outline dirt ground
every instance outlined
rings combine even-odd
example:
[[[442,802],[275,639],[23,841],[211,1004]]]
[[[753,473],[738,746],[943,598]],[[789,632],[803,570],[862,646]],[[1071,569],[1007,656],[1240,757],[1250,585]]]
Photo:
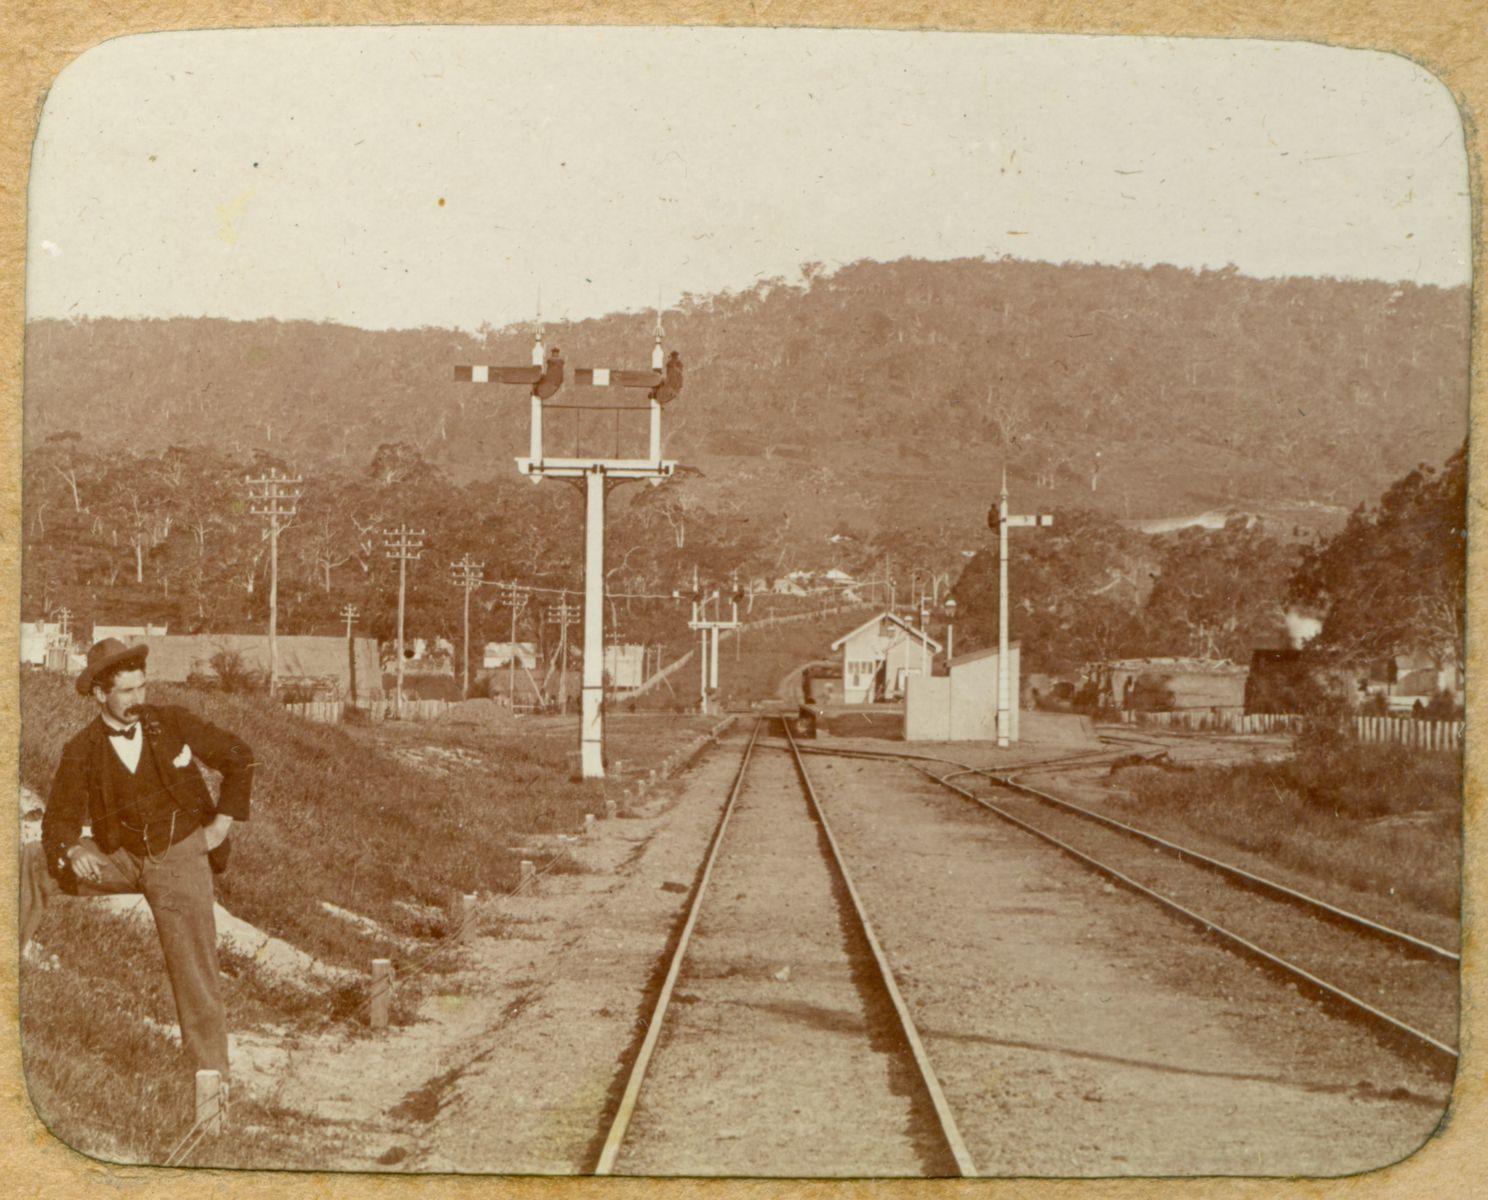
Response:
[[[894,765],[816,758],[808,764],[980,1171],[990,1174],[1077,1175],[1138,1174],[1343,1174],[1394,1162],[1424,1143],[1445,1110],[1446,1085],[1379,1045],[1368,1032],[1332,1016],[1139,899],[1100,880],[1055,851]]]
[[[895,765],[810,758],[808,764],[978,1168],[985,1174],[1339,1174],[1399,1160],[1428,1138],[1444,1109],[1446,1086],[1262,973],[1043,846]],[[652,790],[634,817],[599,823],[595,836],[569,844],[579,872],[545,877],[538,894],[501,900],[502,927],[476,938],[408,1027],[287,1043],[272,1030],[238,1036],[235,1082],[307,1116],[306,1162],[340,1169],[565,1174],[591,1171],[668,951],[736,769],[743,738],[734,736],[674,781]],[[846,1110],[808,1100],[738,1057],[748,1030],[790,1039],[805,1079],[825,1054],[843,1102],[886,1068],[865,1033],[874,1024],[843,990],[819,994],[824,962],[841,975],[845,936],[820,885],[805,881],[813,831],[747,805],[731,835],[778,860],[779,873],[716,879],[739,908],[708,918],[695,977],[683,977],[679,1010],[694,1028],[727,1034],[728,1056],[686,1051],[670,1085],[660,1073],[651,1099],[710,1097],[684,1158],[647,1157],[643,1117],[639,1157],[621,1170],[762,1170],[746,1151],[764,1128],[788,1140],[766,1146],[776,1170],[804,1169],[786,1135]],[[903,1098],[887,1115],[889,1153],[871,1158],[856,1118],[836,1143],[819,1132],[814,1172],[937,1173]],[[741,976],[723,963],[773,928],[797,944],[761,943]],[[786,928],[797,917],[814,922],[807,937]]]
[[[954,1165],[937,1136],[890,1006],[877,980],[870,951],[851,917],[851,902],[826,857],[823,842],[786,752],[758,750],[728,829],[631,1127],[617,1165],[617,1173],[665,1175],[953,1175]]]
[[[449,979],[448,994],[426,1003],[420,1024],[364,1040],[349,1058],[344,1051],[328,1057],[324,1069],[347,1080],[344,1094],[357,1108],[346,1116],[363,1131],[337,1164],[346,1168],[571,1175],[592,1169],[623,1057],[638,1029],[647,990],[713,834],[736,764],[736,747],[709,754],[675,782],[656,789],[634,817],[599,823],[595,835],[572,848],[581,873],[545,877],[538,895],[509,898],[501,903],[510,936],[477,938],[463,970]]]

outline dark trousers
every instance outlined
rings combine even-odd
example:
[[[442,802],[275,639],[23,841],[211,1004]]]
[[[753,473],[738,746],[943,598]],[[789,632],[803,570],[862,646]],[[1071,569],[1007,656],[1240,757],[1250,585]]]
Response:
[[[183,1047],[195,1070],[217,1069],[226,1081],[229,1069],[225,1012],[220,994],[212,880],[204,832],[198,829],[157,856],[137,855],[121,847],[108,856],[111,866],[97,885],[79,881],[78,896],[142,894],[153,914],[177,1011]],[[65,893],[47,871],[40,843],[24,844],[21,865],[20,942],[24,948],[40,922],[46,905]]]

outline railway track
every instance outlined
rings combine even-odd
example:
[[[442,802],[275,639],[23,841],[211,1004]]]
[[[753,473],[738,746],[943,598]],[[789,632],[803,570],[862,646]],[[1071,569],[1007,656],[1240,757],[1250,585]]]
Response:
[[[777,750],[758,746],[762,716],[749,737],[713,838],[594,1168],[595,1174],[973,1175],[977,1172],[789,731]]]
[[[1409,1052],[1421,1054],[1442,1072],[1455,1072],[1459,953],[1020,782],[1013,775],[930,756],[810,748],[809,752],[856,758],[896,760],[1116,882],[1144,896],[1354,1018],[1366,1021]],[[1098,765],[1083,760],[1071,766]]]

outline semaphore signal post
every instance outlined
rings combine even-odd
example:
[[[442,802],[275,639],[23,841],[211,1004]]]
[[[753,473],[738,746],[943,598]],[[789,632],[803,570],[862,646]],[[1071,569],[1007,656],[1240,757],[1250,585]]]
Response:
[[[530,386],[530,454],[516,460],[518,470],[537,484],[549,476],[582,483],[585,496],[585,590],[583,614],[582,714],[580,728],[581,772],[585,780],[605,777],[603,705],[604,637],[604,529],[606,488],[628,481],[645,479],[655,485],[674,474],[677,463],[662,459],[661,409],[682,390],[682,365],[678,353],[663,354],[663,333],[658,319],[650,371],[591,367],[576,369],[574,383],[579,386],[647,389],[647,404],[617,406],[617,411],[647,411],[649,415],[648,454],[642,458],[620,458],[617,444],[615,457],[575,455],[568,457],[547,455],[544,439],[544,409],[582,408],[587,406],[550,403],[564,384],[564,361],[557,347],[545,352],[541,327],[536,333],[530,367],[478,365],[456,366],[456,381]]]
[[[1053,525],[1053,516],[1046,514],[1010,515],[1006,469],[1004,465],[999,505],[988,512],[988,523],[999,530],[999,641],[997,679],[997,710],[996,719],[997,745],[1001,748],[1010,747],[1012,727],[1012,705],[1017,702],[1013,694],[1009,655],[1008,529],[1019,527],[1048,527]]]
[[[687,597],[691,603],[691,612],[688,627],[700,633],[699,653],[700,663],[700,713],[709,714],[718,690],[718,664],[720,631],[724,629],[737,629],[741,626],[738,617],[738,590],[736,585],[731,592],[729,618],[723,618],[721,591],[717,588],[705,595],[695,566],[692,589],[687,593],[677,591],[672,594],[678,598]],[[713,615],[709,618],[707,609],[712,605]]]

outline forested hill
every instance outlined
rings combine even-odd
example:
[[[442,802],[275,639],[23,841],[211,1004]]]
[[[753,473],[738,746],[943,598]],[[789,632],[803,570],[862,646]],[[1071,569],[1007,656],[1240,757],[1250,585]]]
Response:
[[[994,471],[1006,452],[1019,493],[1038,505],[1082,502],[1128,519],[1218,508],[1352,507],[1420,461],[1440,461],[1462,442],[1466,429],[1469,299],[1466,290],[1318,279],[1257,280],[1235,272],[971,260],[857,262],[830,274],[807,264],[804,283],[764,282],[747,292],[688,298],[666,317],[666,340],[686,361],[686,391],[669,411],[669,454],[702,469],[701,492],[757,512],[790,507],[815,521],[881,526],[911,504],[907,524],[942,518],[981,525]],[[527,410],[519,389],[454,383],[457,362],[527,362],[532,331],[515,327],[478,336],[437,329],[377,332],[320,323],[183,319],[36,321],[27,326],[25,399],[28,445],[65,429],[141,451],[203,442],[242,452],[262,447],[306,470],[328,465],[361,470],[381,442],[408,441],[459,481],[511,468],[511,456],[526,452]],[[654,315],[640,312],[547,327],[572,366],[648,366]],[[611,418],[588,413],[582,437],[608,449],[617,435]],[[572,447],[576,420],[571,413],[549,422],[553,435]]]

